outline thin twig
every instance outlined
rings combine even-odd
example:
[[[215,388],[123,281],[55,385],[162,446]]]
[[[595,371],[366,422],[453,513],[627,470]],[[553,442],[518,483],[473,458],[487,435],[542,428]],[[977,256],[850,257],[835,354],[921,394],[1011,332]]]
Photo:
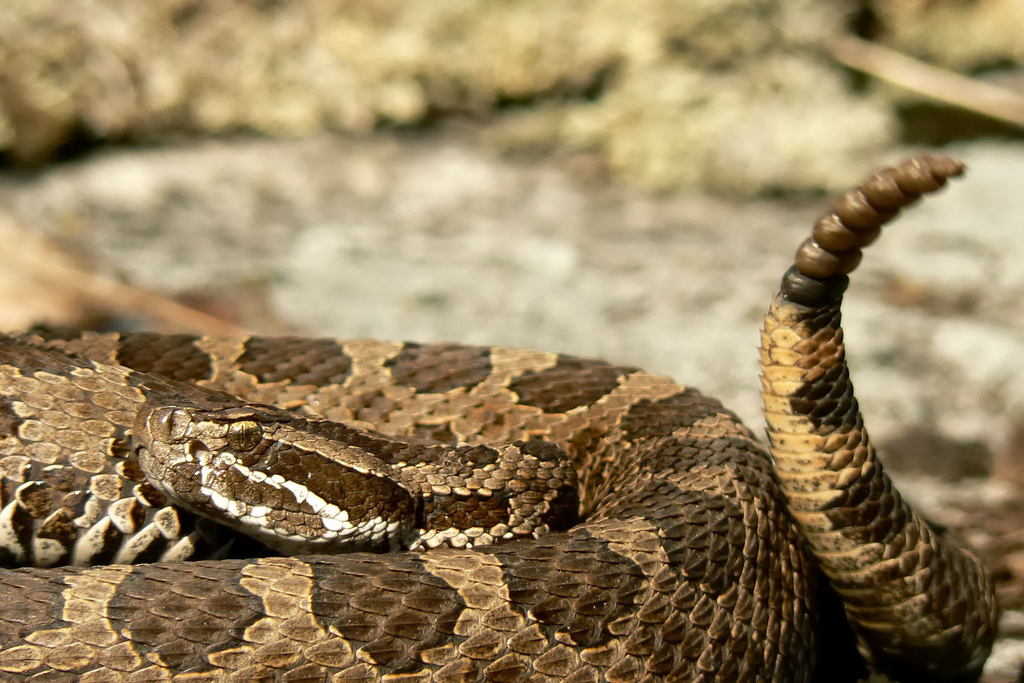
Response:
[[[61,264],[53,264],[41,267],[46,274],[58,277],[65,283],[70,282],[90,299],[108,308],[128,314],[137,314],[141,311],[171,329],[191,330],[203,334],[236,336],[248,333],[244,328],[162,296],[115,281],[98,274]]]
[[[3,261],[19,271],[21,281],[36,281],[38,288],[75,294],[79,301],[88,301],[105,310],[134,315],[145,313],[159,325],[173,330],[187,330],[203,334],[224,335],[238,335],[247,333],[244,328],[159,295],[99,275],[77,264],[71,256],[40,236],[18,226],[6,216],[0,215],[0,251],[3,255]]]
[[[831,44],[830,51],[834,59],[849,67],[936,100],[972,111],[1014,125],[1024,127],[1024,96],[1013,91],[932,66],[886,47],[851,36],[844,36]]]

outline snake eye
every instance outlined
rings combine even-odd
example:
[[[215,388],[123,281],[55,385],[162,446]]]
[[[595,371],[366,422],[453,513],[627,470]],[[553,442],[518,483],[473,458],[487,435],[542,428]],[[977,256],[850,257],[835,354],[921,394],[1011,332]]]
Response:
[[[259,444],[263,437],[262,430],[259,424],[251,420],[241,420],[230,424],[226,433],[225,438],[228,446],[234,450],[239,451],[245,451],[253,449]]]

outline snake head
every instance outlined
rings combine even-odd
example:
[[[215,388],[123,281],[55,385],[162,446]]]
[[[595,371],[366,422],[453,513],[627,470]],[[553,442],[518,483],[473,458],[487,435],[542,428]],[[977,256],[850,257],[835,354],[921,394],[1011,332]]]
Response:
[[[177,505],[236,529],[281,552],[326,552],[407,547],[409,528],[415,518],[415,504],[411,494],[390,477],[389,467],[344,437],[355,430],[312,419],[303,418],[273,407],[249,406],[209,409],[163,404],[140,411],[133,431],[134,449],[145,476]]]

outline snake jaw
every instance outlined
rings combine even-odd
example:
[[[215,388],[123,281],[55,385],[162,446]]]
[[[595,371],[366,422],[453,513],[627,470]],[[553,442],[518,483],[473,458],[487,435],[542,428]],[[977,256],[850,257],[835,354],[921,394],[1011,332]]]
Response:
[[[240,531],[281,552],[334,552],[409,546],[415,505],[409,492],[384,475],[390,471],[380,460],[356,447],[346,447],[317,434],[318,423],[272,408],[237,406],[216,409],[163,405],[144,410],[136,417],[135,448],[140,466],[150,480],[161,482],[160,487],[169,498],[186,509]]]

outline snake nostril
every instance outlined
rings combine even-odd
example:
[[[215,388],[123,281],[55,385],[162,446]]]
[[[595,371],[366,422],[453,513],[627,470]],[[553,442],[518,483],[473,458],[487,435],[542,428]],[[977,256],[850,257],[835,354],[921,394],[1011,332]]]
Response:
[[[151,436],[155,440],[160,440],[170,442],[180,442],[186,436],[190,419],[188,413],[184,409],[172,407],[162,407],[153,411],[147,421]]]

